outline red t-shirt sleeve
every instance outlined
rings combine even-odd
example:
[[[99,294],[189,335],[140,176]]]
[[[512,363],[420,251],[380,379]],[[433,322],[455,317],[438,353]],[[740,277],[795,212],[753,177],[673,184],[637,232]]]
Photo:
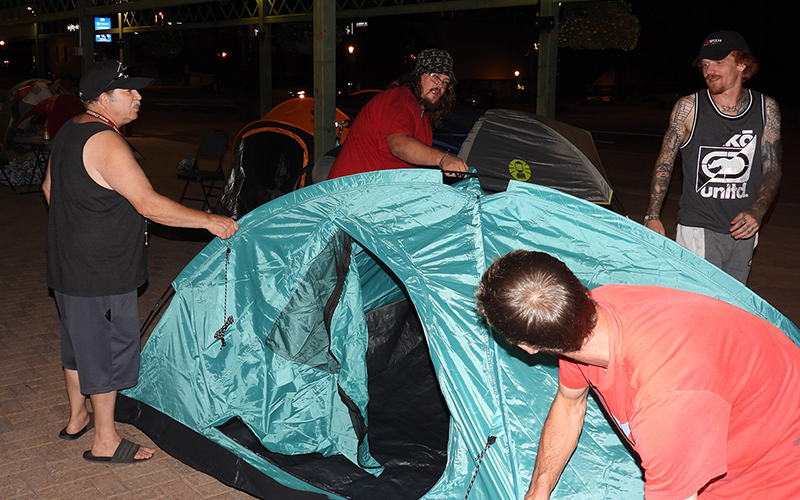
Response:
[[[697,492],[710,481],[726,472],[727,437],[731,406],[724,400],[714,393],[699,391],[669,391],[641,402],[640,409],[631,416],[631,435],[645,471],[645,500],[684,500]]]
[[[581,371],[577,363],[561,358],[559,360],[559,369],[558,373],[559,383],[570,389],[583,389],[590,386],[587,380]]]

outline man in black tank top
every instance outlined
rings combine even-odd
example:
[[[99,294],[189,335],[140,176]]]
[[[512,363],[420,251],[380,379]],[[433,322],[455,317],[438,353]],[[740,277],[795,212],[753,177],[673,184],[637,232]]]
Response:
[[[147,279],[145,240],[146,219],[176,227],[203,228],[223,239],[233,236],[239,226],[232,219],[188,208],[156,193],[133,156],[131,148],[118,129],[137,118],[141,100],[138,90],[152,83],[153,79],[128,77],[119,61],[102,61],[90,67],[80,81],[80,92],[87,111],[62,126],[54,141],[43,188],[50,209],[47,234],[48,286],[53,289],[61,318],[61,339],[62,362],[70,408],[70,419],[58,437],[68,440],[75,440],[92,428],[96,430],[91,448],[82,455],[86,460],[98,462],[137,462],[151,458],[156,451],[122,439],[115,428],[114,413],[117,391],[137,384],[139,368],[139,322],[137,290]],[[93,415],[85,407],[85,394],[91,398]]]
[[[677,242],[725,271],[741,282],[746,283],[758,232],[765,214],[775,198],[781,179],[781,164],[780,109],[774,100],[757,92],[743,88],[743,83],[756,73],[758,65],[741,35],[732,31],[718,31],[706,38],[693,65],[701,69],[708,89],[679,99],[672,111],[670,121],[654,171],[645,225],[663,235],[666,231],[660,220],[660,213],[669,184],[677,151],[681,151],[684,180],[678,215]]]

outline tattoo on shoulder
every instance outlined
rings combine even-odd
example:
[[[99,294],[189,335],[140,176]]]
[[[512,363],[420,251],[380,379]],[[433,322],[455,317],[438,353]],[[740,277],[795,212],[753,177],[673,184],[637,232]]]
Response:
[[[780,141],[781,127],[781,115],[779,107],[775,100],[765,96],[766,110],[766,120],[764,133],[765,135],[765,140],[772,141]]]
[[[695,94],[682,97],[676,104],[673,110],[671,118],[671,122],[674,123],[682,124],[685,119],[692,114],[695,106]]]

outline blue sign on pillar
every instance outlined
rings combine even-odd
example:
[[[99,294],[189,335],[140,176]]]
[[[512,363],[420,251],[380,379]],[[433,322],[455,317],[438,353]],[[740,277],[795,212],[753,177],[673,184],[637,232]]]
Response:
[[[94,17],[94,30],[106,30],[111,29],[111,18],[105,17]]]

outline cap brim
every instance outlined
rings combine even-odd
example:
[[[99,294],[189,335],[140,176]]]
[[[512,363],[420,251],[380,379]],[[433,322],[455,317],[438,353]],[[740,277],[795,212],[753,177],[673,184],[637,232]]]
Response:
[[[694,61],[692,65],[696,67],[701,60],[706,59],[715,61],[719,61],[724,59],[733,51],[729,48],[717,47],[708,47],[703,49]]]
[[[109,86],[107,90],[122,89],[129,89],[138,90],[148,86],[154,82],[154,78],[136,77],[129,77],[125,78],[121,78],[115,81]]]

